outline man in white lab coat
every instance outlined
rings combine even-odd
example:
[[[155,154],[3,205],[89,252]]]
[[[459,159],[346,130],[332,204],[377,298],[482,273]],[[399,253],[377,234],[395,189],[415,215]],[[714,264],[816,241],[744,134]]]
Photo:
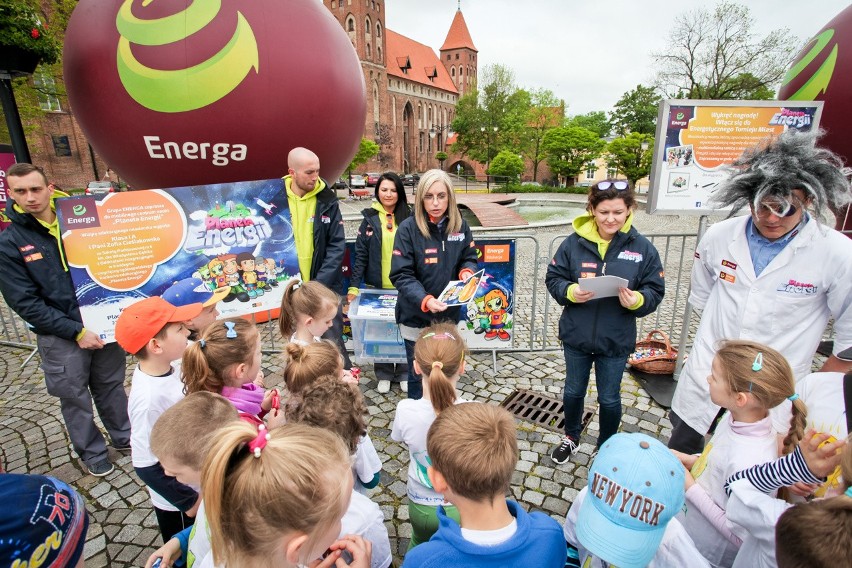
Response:
[[[784,354],[798,379],[810,373],[814,354],[830,317],[834,318],[836,350],[852,344],[852,240],[819,222],[830,208],[838,209],[852,199],[847,171],[841,168],[839,157],[814,145],[819,135],[789,130],[774,140],[744,153],[734,164],[734,174],[716,190],[715,200],[722,206],[731,206],[734,212],[748,205],[752,214],[728,219],[712,225],[696,247],[689,303],[702,312],[694,344],[679,379],[672,406],[673,431],[668,447],[688,453],[701,452],[705,436],[719,410],[710,400],[707,380],[717,344],[721,339],[748,339],[764,343]],[[852,366],[831,355],[821,371],[847,371]]]

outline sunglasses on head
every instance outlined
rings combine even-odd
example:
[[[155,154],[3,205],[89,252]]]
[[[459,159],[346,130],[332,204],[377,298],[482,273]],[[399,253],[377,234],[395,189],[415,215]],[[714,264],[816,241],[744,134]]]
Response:
[[[387,215],[386,213],[386,219],[387,223],[386,226],[387,230],[391,231],[393,228],[393,214],[388,213]]]
[[[597,183],[597,191],[605,191],[613,188],[619,191],[623,191],[628,189],[629,185],[627,181],[602,181]]]

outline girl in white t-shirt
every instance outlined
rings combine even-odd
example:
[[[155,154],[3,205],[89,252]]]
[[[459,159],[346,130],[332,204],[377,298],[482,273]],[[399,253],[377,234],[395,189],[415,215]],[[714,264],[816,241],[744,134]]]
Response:
[[[334,319],[337,315],[340,301],[339,295],[318,281],[301,282],[297,279],[293,279],[284,290],[279,317],[279,328],[283,338],[289,342],[305,345],[318,341],[321,335],[331,328]]]
[[[442,494],[435,491],[427,477],[427,469],[431,464],[426,445],[428,430],[439,413],[454,404],[466,401],[457,398],[456,385],[459,377],[464,371],[466,346],[456,327],[451,324],[445,323],[433,325],[421,331],[414,350],[414,371],[423,377],[423,399],[403,399],[398,404],[393,422],[391,436],[393,440],[402,442],[408,446],[410,458],[407,480],[407,492],[409,500],[409,516],[412,527],[409,549],[429,540],[438,528],[437,507],[443,505],[447,516],[459,522],[458,510],[446,502]]]
[[[728,476],[739,470],[775,459],[778,455],[778,445],[769,414],[770,409],[790,398],[793,402],[793,414],[788,432],[783,442],[783,454],[791,453],[803,436],[807,413],[805,406],[795,394],[794,378],[789,364],[780,353],[769,347],[752,341],[730,340],[722,342],[713,361],[708,381],[711,401],[729,411],[721,417],[714,435],[700,456],[676,453],[688,471],[686,477],[686,506],[679,518],[698,549],[713,566],[731,566],[742,542],[728,524],[725,513],[728,498],[724,490],[724,483]]]

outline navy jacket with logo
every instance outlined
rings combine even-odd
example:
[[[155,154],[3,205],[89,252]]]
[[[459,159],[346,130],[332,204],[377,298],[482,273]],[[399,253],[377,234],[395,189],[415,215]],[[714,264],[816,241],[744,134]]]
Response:
[[[618,231],[610,243],[602,260],[598,251],[597,244],[575,233],[571,235],[560,245],[547,270],[545,282],[552,297],[564,308],[559,324],[559,338],[565,344],[583,352],[608,356],[627,356],[635,350],[636,319],[654,312],[663,298],[665,290],[663,269],[658,252],[652,243],[631,226],[627,232]],[[626,278],[630,289],[643,295],[645,303],[634,311],[624,308],[617,297],[593,299],[583,303],[573,303],[567,297],[568,287],[580,279],[581,275],[586,276],[612,275]]]
[[[390,280],[399,292],[396,310],[397,323],[416,328],[426,327],[437,321],[458,321],[460,312],[459,307],[452,307],[440,313],[422,312],[421,305],[426,296],[431,295],[437,298],[450,281],[459,279],[459,272],[464,269],[477,270],[477,253],[470,228],[464,219],[459,232],[450,234],[446,232],[446,218],[438,225],[428,222],[430,237],[424,237],[417,226],[413,215],[403,221],[397,231],[391,265]]]
[[[3,272],[0,278],[0,291],[10,308],[28,323],[36,334],[56,336],[68,340],[73,340],[83,328],[82,320],[70,273],[65,270],[58,243],[55,237],[30,214],[15,211],[13,199],[8,199],[6,213],[12,222],[0,235],[0,262]],[[65,194],[55,193],[54,198]]]

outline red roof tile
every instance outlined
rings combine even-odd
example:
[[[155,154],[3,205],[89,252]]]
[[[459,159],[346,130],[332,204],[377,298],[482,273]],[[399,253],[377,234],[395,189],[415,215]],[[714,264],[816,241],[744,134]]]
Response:
[[[386,44],[388,65],[387,70],[389,76],[402,78],[452,93],[458,93],[456,88],[447,71],[432,48],[386,28]],[[406,72],[402,72],[407,63],[410,67]]]
[[[457,10],[447,36],[444,43],[440,49],[441,51],[453,49],[466,48],[478,52],[474,45],[461,10]]]

